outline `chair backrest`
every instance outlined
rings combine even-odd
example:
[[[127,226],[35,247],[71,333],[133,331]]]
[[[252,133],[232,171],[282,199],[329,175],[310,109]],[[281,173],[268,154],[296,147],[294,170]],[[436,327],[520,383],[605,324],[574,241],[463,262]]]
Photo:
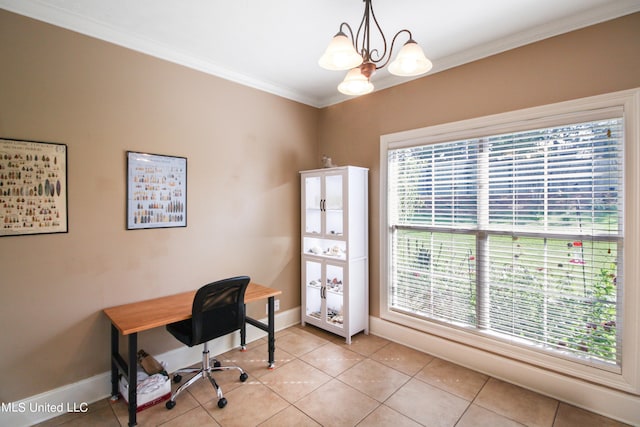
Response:
[[[250,280],[249,276],[239,276],[210,283],[200,288],[195,295],[192,308],[193,345],[204,343],[215,338],[223,336],[240,329],[243,325],[245,320],[245,306],[244,302],[245,292]]]

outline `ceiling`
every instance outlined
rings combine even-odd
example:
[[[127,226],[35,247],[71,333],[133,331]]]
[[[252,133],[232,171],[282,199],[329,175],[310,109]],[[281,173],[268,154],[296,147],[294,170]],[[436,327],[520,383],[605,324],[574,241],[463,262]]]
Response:
[[[316,62],[343,21],[349,23],[355,32],[364,12],[363,0],[19,0],[0,0],[1,8],[135,50],[316,107],[328,106],[348,99],[335,89],[347,72],[323,70]],[[373,0],[373,9],[388,41],[401,29],[408,28],[434,64],[431,74],[529,43],[635,12],[640,11],[640,0]],[[371,78],[377,90],[408,81],[391,75],[383,68]],[[407,39],[401,35],[397,44],[403,44]]]

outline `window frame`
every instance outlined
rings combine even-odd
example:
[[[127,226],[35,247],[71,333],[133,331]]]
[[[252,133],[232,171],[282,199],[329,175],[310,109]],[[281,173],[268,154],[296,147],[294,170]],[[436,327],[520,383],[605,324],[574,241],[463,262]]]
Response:
[[[640,235],[640,144],[640,88],[563,102],[390,134],[380,136],[380,212],[381,216],[380,239],[380,316],[382,320],[400,324],[430,334],[475,348],[609,387],[628,392],[640,393],[640,262],[632,262],[640,258],[640,242],[633,238]],[[420,319],[407,314],[391,310],[389,306],[389,297],[391,277],[391,237],[393,232],[388,220],[387,192],[388,182],[388,150],[406,147],[475,138],[597,119],[621,110],[624,118],[624,160],[625,164],[624,187],[624,241],[622,274],[625,281],[623,300],[620,308],[624,321],[621,332],[622,352],[622,371],[617,372],[583,364],[554,355],[541,353],[529,348],[514,345],[470,331],[458,329],[437,322]]]

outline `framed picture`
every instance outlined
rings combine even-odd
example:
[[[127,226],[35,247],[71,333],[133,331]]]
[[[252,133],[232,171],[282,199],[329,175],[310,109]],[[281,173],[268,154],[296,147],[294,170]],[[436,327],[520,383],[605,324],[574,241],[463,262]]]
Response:
[[[67,170],[67,148],[66,144],[19,140],[0,138],[0,237],[37,234],[68,233]]]
[[[187,159],[183,157],[170,156],[127,151],[127,229],[141,229],[179,227],[186,227],[187,223],[187,185]]]

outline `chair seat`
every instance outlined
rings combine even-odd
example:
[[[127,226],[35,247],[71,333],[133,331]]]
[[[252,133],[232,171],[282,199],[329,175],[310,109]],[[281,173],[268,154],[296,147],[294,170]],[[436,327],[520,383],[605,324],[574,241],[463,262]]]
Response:
[[[177,339],[184,344],[190,347],[200,344],[193,342],[192,323],[191,319],[186,319],[188,320],[181,321],[166,325],[166,329]]]
[[[202,326],[199,326],[199,334],[194,334],[194,327],[192,319],[185,320],[166,325],[166,330],[180,341],[190,347],[203,343],[238,330],[238,309],[235,307],[223,307],[214,312],[202,313]]]

